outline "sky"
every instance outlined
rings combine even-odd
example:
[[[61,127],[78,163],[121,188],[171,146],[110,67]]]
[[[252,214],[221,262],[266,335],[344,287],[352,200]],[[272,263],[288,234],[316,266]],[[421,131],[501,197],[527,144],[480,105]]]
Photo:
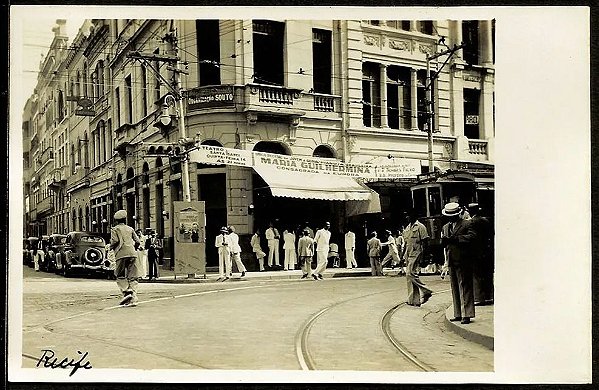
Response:
[[[27,99],[33,92],[36,85],[40,62],[48,51],[54,35],[52,29],[56,24],[56,19],[50,19],[36,18],[23,23],[15,28],[13,32],[15,38],[14,43],[21,52],[20,58],[22,66],[18,66],[13,70],[16,74],[22,94],[15,103],[19,107],[23,107]],[[67,19],[66,28],[70,44],[83,23],[84,19],[78,18]],[[17,47],[10,47],[16,51]]]

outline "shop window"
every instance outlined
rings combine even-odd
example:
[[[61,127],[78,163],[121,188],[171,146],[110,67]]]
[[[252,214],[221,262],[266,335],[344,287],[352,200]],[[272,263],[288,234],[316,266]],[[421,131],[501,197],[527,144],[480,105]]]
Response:
[[[465,62],[471,65],[479,65],[479,44],[478,46],[479,38],[478,21],[462,21],[462,37],[463,41],[466,45],[463,50],[463,58]]]
[[[480,135],[479,130],[479,117],[480,95],[480,90],[474,89],[469,89],[465,88],[463,92],[464,98],[464,135],[469,139],[479,139]]]
[[[363,123],[365,127],[380,127],[381,123],[381,113],[380,104],[381,100],[380,95],[380,73],[378,64],[368,62],[363,64],[362,71],[363,71],[362,82]]]
[[[405,67],[389,66],[387,69],[387,101],[388,123],[389,127],[395,129],[411,129],[411,121],[410,117],[411,111],[411,73],[410,69]]]
[[[199,66],[199,86],[218,85],[221,83],[220,74],[220,39],[219,20],[196,20],[198,58]]]
[[[335,152],[329,146],[325,145],[320,145],[315,148],[313,155],[314,157],[327,158],[335,158]]]
[[[312,33],[313,37],[313,81],[314,91],[318,93],[331,94],[331,69],[332,65],[331,36],[331,32],[326,30],[313,29]]]
[[[284,23],[264,20],[253,20],[253,49],[254,71],[254,81],[257,83],[280,85],[284,85],[284,37],[285,27]]]

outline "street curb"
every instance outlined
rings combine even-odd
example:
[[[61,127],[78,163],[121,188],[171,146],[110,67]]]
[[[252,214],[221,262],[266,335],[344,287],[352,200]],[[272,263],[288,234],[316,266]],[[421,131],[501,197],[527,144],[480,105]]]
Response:
[[[207,276],[206,278],[198,277],[190,279],[182,275],[177,278],[160,279],[154,280],[140,279],[138,283],[148,284],[155,283],[159,284],[200,283],[222,283],[224,282],[219,281],[213,277]],[[295,274],[260,275],[252,276],[247,276],[243,278],[237,277],[233,277],[226,281],[224,283],[231,282],[248,281],[273,280],[300,280],[302,275],[297,273]],[[371,276],[371,271],[359,271],[357,272],[346,272],[324,273],[324,279],[335,278],[362,277]]]
[[[445,324],[447,328],[460,336],[465,339],[474,342],[483,346],[491,350],[494,350],[494,337],[475,332],[467,328],[449,320],[453,317],[453,306],[450,305],[446,310],[445,315]]]

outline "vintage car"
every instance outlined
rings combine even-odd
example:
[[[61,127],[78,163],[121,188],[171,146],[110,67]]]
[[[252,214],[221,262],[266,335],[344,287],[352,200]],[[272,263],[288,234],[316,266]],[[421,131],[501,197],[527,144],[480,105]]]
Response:
[[[56,272],[56,255],[61,249],[65,245],[66,239],[66,235],[62,234],[51,234],[48,238],[47,245],[44,246],[45,259],[44,260],[45,266],[42,270],[49,272]]]
[[[58,251],[56,254],[56,272],[70,277],[74,272],[79,271],[86,273],[99,273],[106,276],[113,272],[114,266],[106,255],[106,243],[100,234],[89,232],[69,232],[66,237],[64,244],[57,247]]]

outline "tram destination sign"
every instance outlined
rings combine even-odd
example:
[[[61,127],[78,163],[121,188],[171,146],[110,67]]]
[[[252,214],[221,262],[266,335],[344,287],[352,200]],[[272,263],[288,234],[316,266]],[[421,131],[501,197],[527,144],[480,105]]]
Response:
[[[187,104],[187,111],[205,108],[224,107],[234,106],[235,103],[234,98],[234,90],[232,85],[224,85],[222,86],[211,86],[194,88],[185,92]]]

